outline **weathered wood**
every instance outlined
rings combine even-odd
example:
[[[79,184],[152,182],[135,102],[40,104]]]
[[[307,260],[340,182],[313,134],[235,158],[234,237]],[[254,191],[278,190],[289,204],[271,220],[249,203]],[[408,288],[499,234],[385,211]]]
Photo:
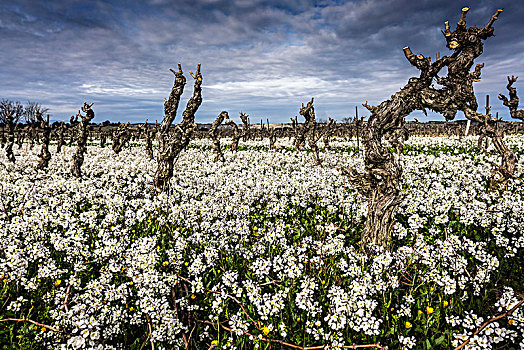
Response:
[[[229,119],[228,112],[223,110],[217,117],[213,123],[209,131],[209,135],[212,140],[214,152],[216,153],[215,162],[219,161],[224,162],[225,160],[223,153],[221,149],[220,141],[220,137],[218,131],[218,127],[222,124],[225,119]]]
[[[321,135],[317,134],[317,126],[313,103],[314,99],[313,98],[305,105],[307,106],[302,105],[299,112],[305,119],[304,127],[301,129],[301,141],[304,142],[307,140],[309,148],[311,149],[316,166],[321,164],[317,143]]]
[[[250,128],[249,115],[246,114],[241,111],[240,113],[240,117],[243,124],[243,141],[246,142],[249,138],[250,140]]]
[[[62,122],[58,125],[57,132],[57,148],[56,152],[59,153],[63,150],[62,149],[64,142],[64,135],[66,128],[65,124],[66,123]]]
[[[150,159],[154,159],[153,148],[153,144],[152,140],[154,135],[154,130],[151,130],[148,126],[148,122],[147,118],[145,122],[142,126],[144,136],[145,140],[145,149],[146,153],[149,158]]]
[[[120,123],[117,129],[113,132],[112,139],[112,147],[113,151],[117,154],[119,154],[123,148],[131,138],[131,134],[128,128],[129,126],[129,122],[125,124],[121,123]]]
[[[169,132],[171,125],[175,118],[179,102],[186,83],[180,64],[178,64],[178,71],[171,70],[175,75],[175,82],[168,100],[165,100],[164,106],[165,116],[159,128],[157,135],[159,143],[159,151],[157,157],[158,167],[155,174],[154,183],[157,193],[165,191],[169,188],[169,182],[173,175],[174,164],[180,152],[186,148],[190,141],[192,134],[198,128],[194,122],[195,114],[202,102],[201,86],[202,82],[202,76],[200,70],[200,64],[198,64],[197,69],[194,75],[190,72],[191,76],[195,79],[193,94],[187,103],[186,108],[183,113],[183,118],[181,123],[177,125],[172,136]]]
[[[231,149],[236,152],[238,149],[239,141],[242,136],[243,136],[243,132],[239,129],[238,125],[231,119],[227,119],[226,125],[228,125],[232,127],[233,131]],[[242,116],[242,112],[240,112],[241,118]]]
[[[37,108],[35,112],[35,116],[36,120],[39,124],[39,126],[42,131],[42,142],[40,156],[39,154],[40,160],[38,165],[38,169],[44,169],[48,167],[49,162],[51,158],[51,154],[49,150],[49,147],[51,128],[49,125],[49,116],[45,119],[43,118],[39,108]]]
[[[480,80],[480,71],[483,65],[476,65],[474,72],[469,72],[475,60],[483,51],[483,40],[494,35],[492,25],[502,10],[496,12],[485,27],[474,27],[466,28],[466,15],[469,9],[464,7],[455,31],[451,32],[449,23],[445,23],[444,35],[447,42],[447,47],[453,50],[453,55],[440,57],[432,62],[431,58],[413,54],[408,46],[403,49],[406,59],[421,72],[419,76],[410,78],[404,87],[378,106],[363,104],[371,113],[363,131],[365,172],[361,173],[354,169],[344,169],[349,179],[368,199],[368,215],[362,237],[361,246],[364,251],[371,244],[385,245],[390,242],[395,213],[401,200],[400,182],[402,169],[399,158],[408,135],[404,118],[416,109],[425,112],[429,109],[441,114],[448,120],[452,120],[458,111],[463,111],[467,118],[488,125],[493,119],[490,115],[477,113],[478,104],[473,89],[473,82]],[[492,137],[503,157],[502,167],[506,173],[511,173],[514,165],[514,155],[504,144],[503,139],[490,128],[487,128],[488,135]],[[437,75],[446,66],[448,71],[447,76],[441,78]],[[434,79],[445,88],[437,89],[432,86]],[[382,141],[387,141],[397,151],[393,153]]]
[[[77,135],[76,136],[77,143],[77,147],[72,159],[72,174],[79,179],[82,175],[81,167],[84,161],[84,156],[87,150],[88,125],[95,115],[91,107],[92,107],[93,103],[89,104],[85,101],[81,109],[74,118],[72,116],[71,121],[76,121],[79,116],[81,119],[76,128]],[[85,113],[85,116],[81,114],[81,111]],[[73,134],[71,137],[73,138]]]

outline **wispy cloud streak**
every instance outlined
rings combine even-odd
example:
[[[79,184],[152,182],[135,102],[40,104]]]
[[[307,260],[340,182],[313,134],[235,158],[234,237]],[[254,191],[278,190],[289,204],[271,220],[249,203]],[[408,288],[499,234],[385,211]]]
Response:
[[[354,114],[354,106],[367,100],[372,104],[378,104],[399,89],[416,71],[403,56],[402,47],[409,45],[414,52],[432,56],[437,52],[446,53],[441,29],[445,20],[456,23],[463,3],[458,1],[447,2],[395,0],[316,1],[296,0],[291,1],[153,0],[131,5],[126,1],[1,1],[0,6],[0,98],[37,100],[50,108],[54,119],[67,120],[85,100],[95,102],[96,121],[161,119],[163,112],[162,99],[168,95],[173,81],[169,68],[181,62],[185,72],[195,69],[197,63],[202,62],[204,102],[197,115],[197,121],[208,122],[224,109],[233,116],[241,109],[251,115],[276,122],[285,122],[298,113],[299,105],[314,96],[318,115],[326,119],[327,115],[340,119]],[[486,93],[492,95],[493,110],[508,115],[494,96],[505,91],[506,75],[523,75],[524,27],[521,22],[518,3],[510,0],[496,2],[481,0],[474,3],[468,17],[468,24],[483,26],[498,7],[503,7],[504,11],[495,25],[496,37],[487,40],[480,61],[485,63],[482,80],[476,87],[480,101]],[[188,74],[188,83],[184,97],[188,99],[191,89],[191,79]],[[418,112],[409,118],[425,119]],[[524,85],[519,81],[516,89],[524,91]],[[443,120],[440,116],[430,114],[429,118]]]

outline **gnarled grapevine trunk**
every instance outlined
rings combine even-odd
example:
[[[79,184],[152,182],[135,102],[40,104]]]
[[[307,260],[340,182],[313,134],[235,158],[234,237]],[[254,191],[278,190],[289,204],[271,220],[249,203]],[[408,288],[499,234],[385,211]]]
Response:
[[[174,128],[174,132],[170,135],[170,127],[176,116],[178,105],[186,83],[180,64],[178,64],[178,71],[171,70],[175,75],[175,82],[168,100],[164,103],[165,116],[158,130],[159,150],[157,158],[158,163],[158,167],[155,174],[154,183],[157,193],[168,190],[169,182],[173,175],[174,164],[180,152],[186,148],[196,127],[194,122],[195,114],[202,102],[201,86],[202,82],[202,76],[200,70],[200,64],[198,64],[195,76],[191,71],[190,74],[195,80],[193,94],[187,103],[183,116],[182,122]]]
[[[276,149],[276,147],[277,133],[276,128],[270,126],[269,121],[270,120],[267,120],[268,130],[267,135],[268,133],[269,144],[269,148],[272,149]]]
[[[325,125],[325,129],[323,135],[324,147],[325,151],[330,149],[330,140],[336,126],[336,120],[335,120],[330,117],[328,117],[329,122]]]
[[[240,117],[243,124],[243,142],[246,142],[251,137],[250,128],[249,115],[246,114],[241,111],[240,113]]]
[[[119,125],[117,130],[113,133],[112,143],[112,147],[113,151],[117,154],[119,154],[123,148],[130,139],[131,135],[128,129],[129,123],[129,122],[126,124],[121,124]]]
[[[88,127],[89,123],[95,116],[94,112],[91,108],[94,103],[88,104],[84,101],[84,106],[80,109],[87,115],[83,116],[79,111],[76,115],[81,117],[81,121],[77,124],[77,134],[76,138],[77,142],[77,147],[72,159],[72,172],[73,176],[80,178],[82,174],[81,167],[84,161],[84,155],[87,151],[87,147]],[[74,135],[75,130],[71,130]],[[76,116],[74,119],[76,120]],[[71,138],[73,138],[72,134]]]
[[[64,122],[61,122],[58,127],[57,132],[58,139],[57,142],[57,151],[55,152],[59,153],[63,150],[62,149],[64,142],[64,133],[66,128]]]
[[[15,157],[13,152],[13,148],[15,139],[14,133],[15,125],[13,115],[13,113],[9,111],[4,111],[6,119],[7,139],[7,144],[5,149],[6,155],[7,158],[10,162],[15,163]]]
[[[473,62],[483,51],[483,41],[494,34],[492,25],[502,10],[498,10],[484,27],[466,27],[465,19],[469,8],[464,8],[455,31],[451,32],[448,22],[445,22],[445,29],[443,33],[447,42],[447,47],[454,51],[450,57],[439,57],[438,53],[435,61],[421,55],[414,55],[408,47],[403,48],[406,59],[421,72],[419,77],[412,77],[404,87],[389,99],[376,106],[369,106],[366,101],[364,105],[371,113],[363,133],[365,171],[363,175],[354,169],[344,170],[350,180],[368,199],[368,215],[361,242],[362,249],[367,250],[370,243],[384,245],[391,241],[391,233],[396,210],[401,200],[400,182],[402,173],[400,158],[404,142],[407,138],[407,131],[404,118],[413,111],[430,109],[441,114],[448,120],[452,120],[458,111],[463,111],[467,118],[487,125],[495,119],[489,114],[476,113],[478,106],[473,89],[473,82],[479,80],[482,65],[477,65],[474,71],[470,72]],[[503,157],[502,172],[513,173],[515,159],[510,149],[505,146],[502,137],[487,129],[488,135],[492,137]],[[437,75],[446,66],[448,71],[447,76],[441,78]],[[393,154],[382,141],[387,141],[397,151]],[[432,86],[434,79],[445,88],[437,89]]]
[[[224,162],[225,160],[224,156],[221,149],[220,140],[218,132],[218,128],[222,123],[225,119],[229,119],[228,112],[226,111],[222,111],[213,123],[209,131],[209,135],[212,140],[213,144],[214,152],[216,153],[215,162],[220,161]]]
[[[7,135],[7,144],[5,148],[7,158],[10,162],[15,163],[15,157],[13,152],[13,148],[15,141],[15,129],[21,125],[18,122],[24,113],[23,105],[19,102],[15,102],[5,99],[0,100],[0,122],[4,124],[6,129]],[[23,131],[21,130],[18,135],[23,134]]]
[[[41,113],[38,107],[35,112],[35,116],[40,125],[39,125],[42,132],[42,142],[40,156],[39,154],[40,160],[38,165],[38,169],[44,169],[48,167],[48,164],[51,158],[51,154],[49,150],[49,146],[51,129],[49,125],[49,115],[46,120],[44,120]]]
[[[316,165],[321,165],[317,143],[320,137],[320,136],[317,132],[317,126],[313,103],[314,99],[312,98],[305,107],[302,103],[302,106],[299,112],[305,119],[304,127],[301,129],[302,133],[303,143],[307,138],[308,145],[312,152],[314,160]]]
[[[153,152],[153,148],[152,139],[154,132],[154,130],[150,130],[148,126],[148,120],[146,120],[142,127],[143,127],[143,129],[145,140],[145,149],[146,153],[150,159],[154,158]]]
[[[230,119],[225,123],[233,128],[233,131],[232,142],[231,147],[232,151],[237,151],[238,149],[239,141],[242,136],[242,133],[239,128],[237,124],[231,119]],[[242,112],[240,112],[240,113],[242,117]]]

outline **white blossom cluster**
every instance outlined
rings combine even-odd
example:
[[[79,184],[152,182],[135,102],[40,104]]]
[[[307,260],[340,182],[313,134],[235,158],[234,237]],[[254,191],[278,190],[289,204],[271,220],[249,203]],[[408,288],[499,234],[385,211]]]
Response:
[[[74,149],[66,147],[62,154],[54,154],[47,170],[36,170],[39,149],[15,148],[16,164],[10,163],[0,154],[0,283],[9,286],[10,300],[6,307],[10,317],[22,318],[38,299],[48,306],[48,314],[30,316],[62,332],[36,331],[36,341],[47,348],[116,349],[124,347],[128,333],[170,347],[185,349],[183,334],[193,331],[186,315],[206,315],[193,338],[210,345],[218,333],[208,324],[221,322],[232,331],[222,348],[235,348],[235,339],[249,332],[286,340],[293,324],[298,322],[313,339],[334,348],[344,345],[346,331],[370,338],[383,335],[382,327],[392,317],[415,324],[417,305],[415,284],[430,287],[443,298],[469,301],[482,296],[487,285],[492,286],[502,260],[520,257],[524,243],[524,198],[520,181],[511,178],[504,193],[486,191],[486,181],[498,156],[465,151],[476,146],[476,139],[412,138],[407,145],[414,148],[403,159],[403,197],[394,234],[400,244],[389,250],[377,248],[372,256],[359,253],[355,228],[362,225],[367,214],[367,200],[358,194],[341,173],[339,166],[363,168],[362,156],[349,149],[356,146],[354,140],[333,139],[330,151],[321,153],[324,167],[314,166],[310,153],[291,150],[292,140],[278,139],[279,151],[267,150],[267,140],[248,142],[249,151],[225,151],[226,163],[214,163],[209,140],[197,140],[178,158],[169,192],[156,196],[152,186],[157,162],[148,159],[140,143],[115,155],[110,148],[88,147],[81,180],[69,176],[69,163]],[[470,341],[470,348],[489,348],[495,344],[524,342],[524,315],[520,308],[512,316],[513,324],[493,323]],[[469,312],[447,315],[446,321],[455,331],[454,345],[468,338],[486,319]],[[494,308],[503,313],[518,301],[513,289],[506,288]],[[416,338],[403,327],[396,344],[408,350],[416,346]],[[506,140],[511,147],[524,151],[524,138],[513,137]],[[385,296],[401,293],[393,302],[394,312],[386,313]],[[524,166],[521,156],[517,169],[519,177]],[[438,147],[445,150],[437,156],[432,151]],[[503,253],[494,251],[492,246],[503,247]]]

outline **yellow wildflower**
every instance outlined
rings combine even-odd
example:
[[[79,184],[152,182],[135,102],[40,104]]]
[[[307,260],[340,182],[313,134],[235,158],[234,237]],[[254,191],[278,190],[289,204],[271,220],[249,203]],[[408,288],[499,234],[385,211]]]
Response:
[[[446,307],[449,305],[448,301],[443,301],[443,306]]]
[[[265,334],[263,335],[267,335],[270,331],[268,327],[264,326],[262,329],[262,332]]]
[[[407,320],[405,326],[407,329],[412,328],[412,324],[408,321]]]
[[[55,286],[59,286],[61,284],[61,280],[59,279],[57,279],[54,283]]]
[[[427,313],[430,314],[434,312],[434,308],[428,306],[427,309]]]

